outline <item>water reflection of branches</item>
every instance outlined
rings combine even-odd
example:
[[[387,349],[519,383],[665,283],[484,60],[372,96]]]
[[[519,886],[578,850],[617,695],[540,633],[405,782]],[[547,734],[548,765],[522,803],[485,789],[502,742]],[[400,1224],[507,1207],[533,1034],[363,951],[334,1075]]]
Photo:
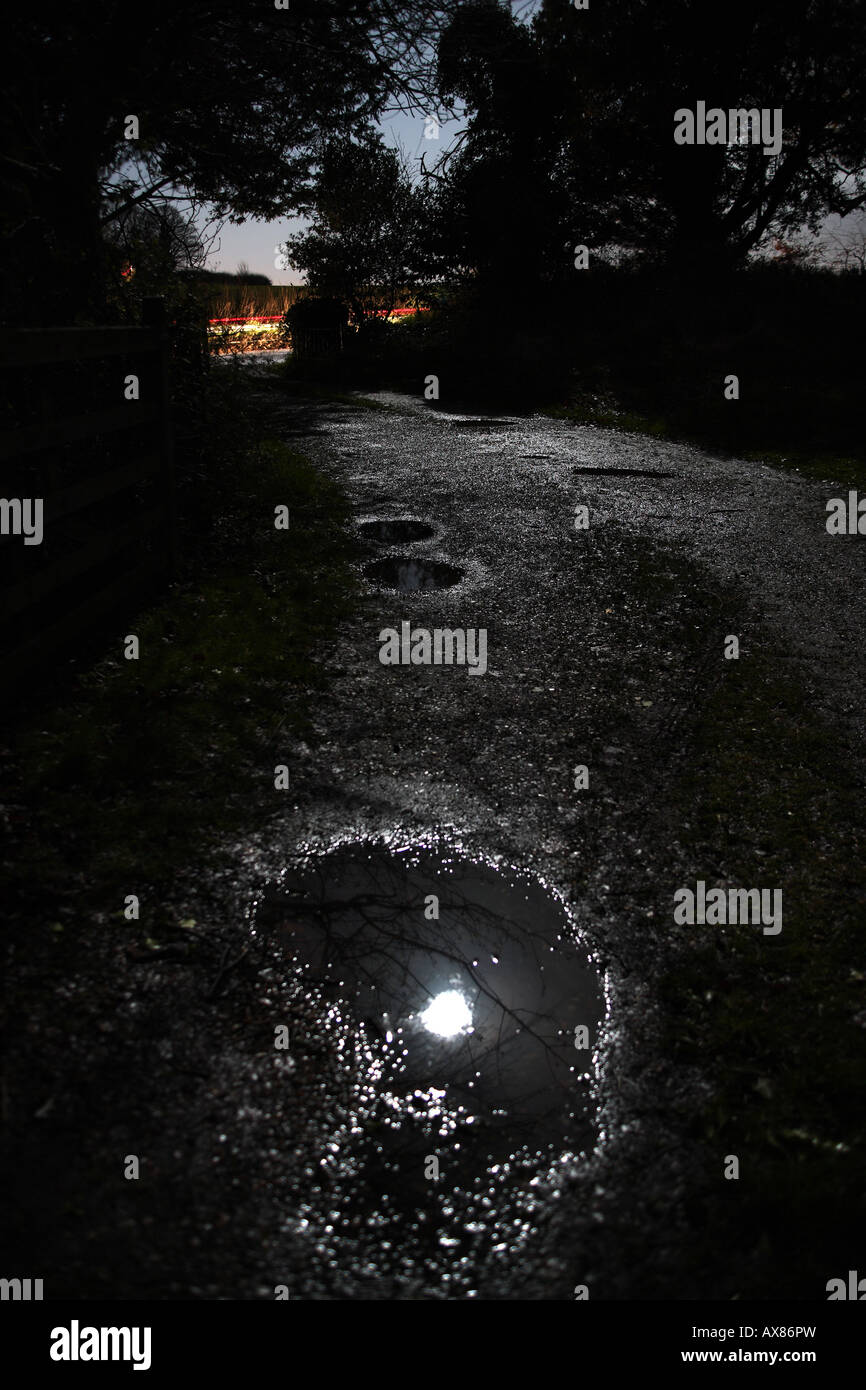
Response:
[[[329,964],[349,969],[357,981],[374,991],[394,985],[386,979],[392,969],[403,990],[409,984],[420,998],[432,999],[435,993],[412,965],[413,953],[436,958],[465,973],[475,992],[474,1007],[482,996],[494,1010],[497,1026],[495,1038],[476,1054],[469,1044],[472,1063],[482,1066],[494,1059],[499,1066],[508,1021],[542,1049],[550,1079],[562,1083],[563,1047],[538,1029],[547,1023],[555,1040],[557,1020],[550,1012],[509,1003],[500,992],[479,974],[476,957],[483,948],[501,952],[504,942],[516,943],[521,953],[519,969],[527,975],[542,971],[541,954],[549,961],[552,933],[545,934],[524,923],[518,928],[502,913],[468,896],[450,876],[441,907],[441,919],[419,921],[419,900],[426,890],[419,882],[411,886],[397,878],[400,871],[409,872],[415,866],[399,865],[390,857],[340,865],[348,869],[363,890],[337,895],[334,863],[311,865],[302,875],[300,891],[280,894],[270,905],[285,919],[312,924],[322,932],[322,950]],[[529,1100],[547,1090],[541,1082],[524,1099]],[[381,1036],[379,1024],[367,1019]]]

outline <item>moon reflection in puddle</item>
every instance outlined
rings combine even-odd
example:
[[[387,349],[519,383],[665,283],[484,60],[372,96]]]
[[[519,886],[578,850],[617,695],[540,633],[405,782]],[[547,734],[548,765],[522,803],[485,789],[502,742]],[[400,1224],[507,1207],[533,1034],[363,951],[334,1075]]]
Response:
[[[591,1071],[593,1050],[605,1008],[601,980],[587,953],[572,942],[563,906],[534,879],[504,872],[484,863],[430,852],[390,852],[374,846],[349,845],[289,870],[265,890],[254,911],[255,931],[280,941],[307,985],[344,1013],[365,1036],[377,1094],[387,1102],[389,1142],[385,1144],[375,1124],[377,1151],[397,1162],[392,1183],[417,1188],[425,1156],[437,1155],[453,1174],[475,1171],[526,1146],[537,1153],[584,1147],[592,1135]]]

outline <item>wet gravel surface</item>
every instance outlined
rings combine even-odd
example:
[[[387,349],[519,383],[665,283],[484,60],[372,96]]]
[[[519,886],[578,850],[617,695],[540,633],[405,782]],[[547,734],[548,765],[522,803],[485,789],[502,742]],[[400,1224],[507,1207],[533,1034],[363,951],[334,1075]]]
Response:
[[[856,537],[827,536],[824,504],[841,489],[676,444],[542,418],[459,416],[382,393],[387,412],[333,405],[303,416],[263,385],[274,434],[292,440],[345,487],[361,524],[411,519],[433,528],[418,537],[367,527],[359,568],[392,558],[462,572],[447,588],[389,589],[376,581],[326,657],[332,683],[315,714],[316,738],[283,750],[292,777],[266,832],[226,846],[222,872],[178,886],[177,913],[195,921],[184,951],[139,961],[96,929],[79,977],[55,985],[74,1000],[80,1025],[56,1074],[56,1037],[35,1080],[44,1148],[76,1147],[66,1178],[42,1159],[62,1222],[25,1211],[56,1270],[56,1294],[175,1298],[271,1298],[279,1285],[293,1298],[570,1298],[579,1283],[595,1298],[731,1297],[737,1287],[724,1250],[698,1280],[684,1255],[694,1234],[693,1194],[702,1189],[710,1160],[689,1137],[689,1113],[708,1091],[701,1074],[671,1067],[659,1045],[655,982],[690,942],[672,923],[672,892],[708,870],[685,860],[667,791],[689,756],[690,729],[713,689],[736,672],[722,656],[726,635],[738,634],[742,651],[772,649],[839,733],[854,767],[863,768],[862,558]],[[546,896],[562,916],[562,931],[593,969],[604,1006],[583,1082],[594,1127],[577,1148],[516,1138],[512,1151],[447,1164],[462,1121],[450,1125],[448,1085],[407,1088],[385,1076],[381,1033],[308,969],[310,950],[285,931],[265,930],[262,905],[317,856],[349,847],[486,865]],[[382,664],[382,632],[412,628],[486,631],[486,672],[463,665]],[[434,1151],[443,1159],[439,1183],[424,1181],[423,1160]],[[142,1182],[122,1181],[127,1154],[141,1155]],[[393,1133],[409,1137],[401,1175],[394,1169]],[[106,1012],[104,979],[114,973],[118,997]],[[292,1042],[275,1049],[275,1029],[284,1023]],[[112,1110],[121,1065],[129,1085]],[[589,529],[575,529],[578,507],[588,507]],[[588,768],[589,787],[575,787],[577,766]]]

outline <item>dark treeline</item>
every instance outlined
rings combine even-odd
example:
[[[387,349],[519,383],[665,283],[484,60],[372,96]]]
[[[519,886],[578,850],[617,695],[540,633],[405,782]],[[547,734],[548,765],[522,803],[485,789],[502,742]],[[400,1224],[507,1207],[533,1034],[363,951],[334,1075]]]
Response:
[[[710,33],[705,7],[690,0],[659,6],[635,0],[578,11],[564,0],[546,0],[529,26],[493,0],[460,6],[438,42],[437,88],[442,101],[460,100],[467,113],[465,130],[420,187],[376,140],[332,140],[319,170],[312,228],[289,242],[291,259],[322,293],[343,298],[362,327],[355,356],[334,366],[344,383],[390,382],[417,392],[430,373],[438,377],[441,403],[569,404],[604,421],[610,405],[648,417],[648,425],[740,447],[860,451],[863,436],[857,379],[866,278],[822,266],[814,239],[828,213],[854,213],[866,201],[866,108],[863,64],[866,29],[862,4],[734,3]],[[674,138],[676,112],[703,109],[756,111],[765,125],[727,131],[724,143],[679,144]],[[385,284],[437,307],[432,315],[388,329],[365,320],[365,291]],[[723,393],[729,376],[738,377],[736,404]]]
[[[6,322],[108,322],[134,319],[146,295],[163,293],[175,317],[200,313],[205,243],[190,207],[237,219],[308,214],[311,224],[287,243],[288,257],[320,295],[343,301],[358,332],[338,372],[344,380],[388,380],[419,390],[428,374],[440,376],[442,401],[471,397],[552,404],[610,397],[675,429],[769,447],[792,441],[853,449],[861,434],[852,398],[864,277],[811,265],[808,242],[829,213],[855,213],[866,201],[866,29],[863,0],[734,0],[714,23],[699,0],[628,0],[578,9],[567,0],[545,0],[527,23],[495,0],[445,4],[299,0],[287,10],[212,0],[137,15],[134,35],[119,4],[70,1],[16,19],[2,109],[5,256],[0,305]],[[437,161],[426,157],[420,182],[383,141],[375,122],[397,102],[419,119],[463,110],[465,128]],[[426,320],[385,329],[378,311],[408,298],[438,307]],[[755,112],[755,124],[703,135],[701,112]],[[739,403],[725,402],[723,380],[739,377]],[[681,142],[673,136],[684,109],[696,122]]]
[[[265,275],[241,270],[235,273],[219,271],[212,271],[197,267],[192,267],[182,272],[190,282],[201,284],[223,284],[227,283],[243,285],[272,285],[271,279]]]
[[[613,401],[664,428],[740,447],[862,450],[859,326],[866,303],[864,275],[832,273],[810,256],[810,238],[829,213],[850,214],[866,200],[866,102],[864,98],[864,14],[862,4],[733,4],[710,33],[705,6],[685,0],[662,6],[635,1],[577,11],[563,0],[547,0],[530,26],[519,25],[500,4],[463,6],[439,44],[439,77],[444,94],[461,98],[470,114],[456,152],[438,165],[420,217],[428,262],[443,283],[462,287],[430,321],[395,328],[391,364],[403,386],[436,372],[444,404],[471,397],[514,403]],[[778,150],[760,143],[679,144],[674,141],[675,112],[708,108],[757,110],[778,114]],[[738,376],[739,401],[725,400],[724,382]]]
[[[17,9],[6,36],[6,77],[0,112],[0,186],[5,250],[0,288],[0,317],[33,323],[101,321],[118,309],[116,291],[131,248],[151,252],[151,285],[158,271],[197,261],[199,232],[189,221],[189,204],[217,216],[279,218],[312,207],[317,163],[326,140],[369,128],[391,101],[420,102],[430,87],[431,45],[449,5],[415,0],[296,0],[285,10],[253,0],[189,0],[181,6],[146,4],[132,17],[120,0],[51,0],[37,9]],[[144,265],[136,264],[136,286],[142,285]]]
[[[449,409],[485,404],[495,408],[570,406],[579,418],[616,425],[636,415],[642,428],[739,449],[804,450],[862,455],[863,438],[861,326],[866,308],[866,275],[757,264],[740,270],[683,274],[658,268],[602,269],[555,289],[546,289],[516,314],[508,285],[493,301],[469,295],[453,296],[434,312],[389,329],[385,342],[332,366],[344,384],[388,385],[419,393],[428,373],[438,377],[441,404]],[[735,403],[725,397],[725,381],[736,374],[739,396]]]

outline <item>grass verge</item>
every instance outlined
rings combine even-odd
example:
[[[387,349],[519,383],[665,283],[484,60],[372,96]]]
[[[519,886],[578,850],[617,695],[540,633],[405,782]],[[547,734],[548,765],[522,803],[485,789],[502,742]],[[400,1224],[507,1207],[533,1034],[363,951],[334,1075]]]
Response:
[[[122,644],[80,677],[71,699],[6,732],[15,753],[5,779],[13,803],[14,841],[4,868],[14,887],[6,903],[24,920],[122,904],[122,894],[140,891],[144,880],[162,902],[177,871],[206,861],[218,834],[254,827],[274,806],[274,765],[291,762],[292,741],[310,736],[310,712],[327,679],[316,654],[354,604],[353,544],[347,528],[348,505],[340,491],[303,456],[272,437],[244,402],[245,383],[222,376],[217,383],[221,401],[209,463],[188,502],[195,515],[195,557],[186,576],[164,600],[130,620],[126,630],[139,636],[140,659],[124,660]],[[275,529],[275,507],[289,506],[289,530]]]
[[[678,835],[689,863],[706,865],[706,882],[783,888],[783,929],[778,937],[766,937],[752,925],[697,930],[707,935],[664,983],[668,1044],[676,1061],[701,1067],[713,1086],[712,1098],[694,1120],[695,1133],[719,1164],[702,1211],[695,1213],[709,1243],[749,1252],[729,1297],[825,1298],[824,1283],[857,1264],[853,1233],[866,1219],[862,1177],[866,1156],[866,941],[862,930],[866,905],[866,837],[861,790],[829,730],[822,727],[796,677],[790,678],[782,662],[747,657],[734,679],[723,682],[697,728],[694,758],[674,794],[682,825]],[[721,1180],[726,1155],[739,1157],[740,1180]],[[716,1262],[717,1250],[708,1249],[707,1265]]]
[[[575,392],[566,404],[553,404],[541,408],[541,412],[551,418],[567,420],[577,425],[616,429],[682,443],[691,443],[703,448],[788,470],[810,479],[843,487],[866,489],[866,457],[799,448],[739,449],[721,435],[695,433],[670,422],[664,415],[646,414],[621,406],[612,394],[588,392]]]

